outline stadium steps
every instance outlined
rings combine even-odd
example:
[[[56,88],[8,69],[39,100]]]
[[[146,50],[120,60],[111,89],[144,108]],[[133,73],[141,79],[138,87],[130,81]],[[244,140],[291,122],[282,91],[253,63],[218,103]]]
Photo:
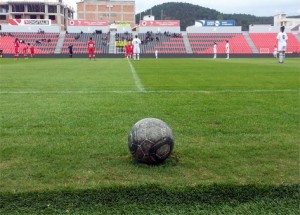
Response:
[[[186,53],[191,54],[193,53],[191,45],[188,38],[187,34],[185,34],[187,33],[183,34],[183,39],[186,51]]]
[[[251,38],[248,32],[243,32],[244,37],[248,43],[249,47],[251,48],[253,53],[259,53],[259,52]]]
[[[61,54],[65,38],[66,33],[67,32],[63,31],[61,32],[60,33],[59,38],[57,42],[56,48],[55,49],[54,54]]]
[[[109,49],[109,54],[113,54],[116,53],[116,49],[115,44],[116,41],[115,36],[115,32],[110,32],[110,36]]]

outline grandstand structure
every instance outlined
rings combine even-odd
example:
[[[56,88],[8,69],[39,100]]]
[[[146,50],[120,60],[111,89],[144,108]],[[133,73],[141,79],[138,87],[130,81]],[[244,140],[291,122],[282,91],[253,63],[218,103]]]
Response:
[[[83,54],[87,53],[87,42],[91,36],[93,40],[97,41],[95,49],[96,54],[108,54],[109,52],[109,48],[108,44],[110,39],[109,34],[105,33],[101,34],[94,34],[86,33],[80,34],[74,33],[70,33],[66,35],[61,52],[62,54],[66,54],[70,52],[69,51],[68,47],[73,44],[73,49],[75,54]]]
[[[243,32],[241,26],[236,26],[234,20],[196,20],[194,26],[190,26],[184,32],[180,31],[180,20],[156,20],[151,16],[147,16],[133,29],[134,1],[128,0],[109,0],[105,1],[83,0],[77,3],[78,19],[74,20],[74,10],[64,4],[63,0],[5,0],[0,2],[0,48],[6,56],[14,53],[13,40],[16,38],[34,45],[37,55],[44,55],[67,56],[69,46],[72,45],[74,55],[82,56],[87,54],[87,42],[91,36],[96,43],[96,53],[109,55],[120,54],[124,52],[124,45],[138,35],[142,42],[141,47],[141,54],[153,56],[156,50],[161,54],[170,55],[174,54],[179,55],[208,56],[213,54],[213,44],[217,43],[218,54],[225,54],[225,42],[229,41],[231,54],[241,55],[262,54],[271,54],[277,43],[276,38],[279,28],[275,25],[251,25],[248,32]],[[300,37],[299,20],[290,20],[285,16],[274,16],[274,22],[288,24],[286,31],[289,37],[287,49],[287,53],[300,54]],[[106,11],[114,12],[115,16],[108,16]],[[117,22],[111,18],[116,18]]]

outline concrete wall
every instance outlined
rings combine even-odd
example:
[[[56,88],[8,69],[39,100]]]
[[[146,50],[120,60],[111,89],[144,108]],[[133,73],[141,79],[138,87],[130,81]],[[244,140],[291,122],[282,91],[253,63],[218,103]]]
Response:
[[[186,32],[189,33],[242,33],[242,29],[241,26],[225,27],[205,27],[193,26],[189,26],[191,27],[187,27]]]
[[[160,33],[158,32],[162,33],[166,32],[175,33],[181,33],[179,25],[178,27],[141,27],[140,25],[139,29],[139,33],[145,33],[149,31],[152,31],[154,33]]]
[[[268,25],[250,25],[249,28],[249,33],[278,33],[280,31],[280,27]],[[288,28],[286,28],[285,31],[286,32],[288,33],[292,31]]]
[[[108,33],[109,31],[109,26],[102,26],[104,27],[98,26],[68,26],[67,29],[68,32],[71,33],[80,33],[82,31],[84,33],[92,33],[96,31],[96,30],[100,30],[104,33]]]
[[[1,25],[2,29],[0,32],[25,32],[36,33],[41,29],[46,33],[60,33],[61,29],[61,27],[57,25],[58,26],[20,26],[22,25],[18,26],[6,25]]]

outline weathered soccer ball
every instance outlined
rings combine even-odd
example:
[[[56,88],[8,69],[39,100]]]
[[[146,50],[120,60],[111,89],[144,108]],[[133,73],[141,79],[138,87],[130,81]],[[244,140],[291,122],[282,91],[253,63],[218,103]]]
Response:
[[[168,158],[172,151],[174,146],[174,139],[171,128],[164,122],[162,120],[154,118],[146,118],[141,120],[134,124],[129,134],[128,139],[128,143],[129,149],[134,158],[138,161],[143,163],[152,164],[157,164],[161,163]]]

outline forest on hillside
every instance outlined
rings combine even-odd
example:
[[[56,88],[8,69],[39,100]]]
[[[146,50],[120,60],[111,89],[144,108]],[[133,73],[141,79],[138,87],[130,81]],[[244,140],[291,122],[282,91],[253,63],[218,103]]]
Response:
[[[136,19],[137,23],[147,15],[154,15],[156,20],[180,20],[180,26],[182,31],[185,31],[187,27],[195,24],[195,20],[235,20],[237,26],[242,26],[243,31],[249,31],[249,25],[256,24],[273,24],[273,16],[262,17],[258,17],[253,15],[245,14],[225,14],[213,9],[211,9],[188,3],[174,3],[170,2],[168,3],[164,3],[153,7],[136,15]]]

